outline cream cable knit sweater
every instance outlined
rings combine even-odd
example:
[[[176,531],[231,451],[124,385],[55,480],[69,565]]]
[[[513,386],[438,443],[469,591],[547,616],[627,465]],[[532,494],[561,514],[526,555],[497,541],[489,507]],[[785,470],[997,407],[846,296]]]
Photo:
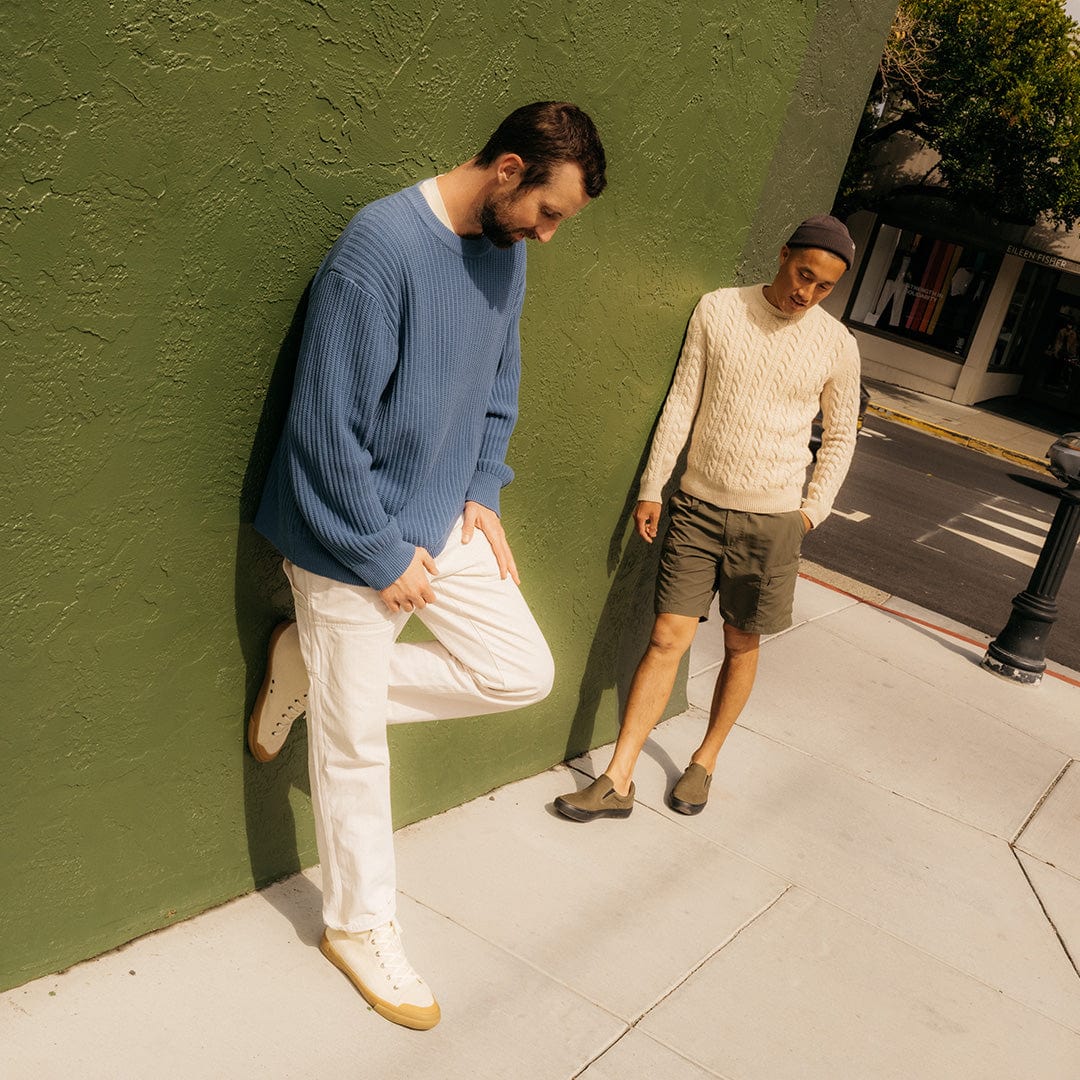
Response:
[[[860,361],[854,338],[838,320],[817,307],[793,317],[783,315],[765,299],[761,284],[748,287],[723,289],[704,295],[694,311],[670,391],[655,433],[639,492],[639,500],[658,502],[689,435],[688,464],[679,487],[688,494],[724,508],[752,512],[775,513],[802,509],[816,527],[826,518],[847,471],[855,447],[859,394]],[[812,421],[820,407],[823,415],[823,440],[804,499],[805,470],[811,459],[808,444]]]

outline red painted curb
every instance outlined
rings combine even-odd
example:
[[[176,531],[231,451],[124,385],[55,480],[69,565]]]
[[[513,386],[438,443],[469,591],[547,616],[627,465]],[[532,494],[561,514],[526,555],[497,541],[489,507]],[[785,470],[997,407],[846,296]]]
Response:
[[[980,649],[985,648],[984,644],[956,632],[911,615],[862,598],[842,588],[823,581],[805,573],[800,573],[800,577],[888,614],[925,627]],[[1080,688],[1080,681],[1064,674],[1053,670],[1047,667],[1044,674],[1076,687]]]

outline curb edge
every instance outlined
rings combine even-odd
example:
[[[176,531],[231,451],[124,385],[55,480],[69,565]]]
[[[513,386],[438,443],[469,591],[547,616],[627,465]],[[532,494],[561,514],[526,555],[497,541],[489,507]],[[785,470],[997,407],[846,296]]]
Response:
[[[1004,447],[998,444],[953,430],[870,401],[867,406],[867,411],[888,420],[895,421],[988,455],[997,457],[1026,466],[1050,476],[1046,458],[1037,458],[1031,455]]]

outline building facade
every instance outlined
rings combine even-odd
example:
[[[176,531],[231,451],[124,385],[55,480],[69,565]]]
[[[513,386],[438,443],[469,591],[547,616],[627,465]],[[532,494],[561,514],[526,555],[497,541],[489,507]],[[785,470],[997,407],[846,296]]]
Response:
[[[829,299],[826,306],[849,326],[859,341],[865,376],[967,405],[998,398],[1018,398],[1080,418],[1080,237],[1040,225],[1030,228],[979,222],[943,200],[885,204],[877,212],[859,211],[848,222],[859,251],[856,265]]]

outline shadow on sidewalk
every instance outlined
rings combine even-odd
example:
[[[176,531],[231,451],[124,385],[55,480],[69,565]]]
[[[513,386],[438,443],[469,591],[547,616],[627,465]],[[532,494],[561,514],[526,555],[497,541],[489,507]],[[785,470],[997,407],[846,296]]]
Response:
[[[985,647],[977,643],[972,643],[943,629],[939,630],[923,624],[917,620],[898,612],[893,612],[883,608],[878,608],[887,618],[921,634],[931,640],[936,645],[959,656],[976,667],[980,666],[983,652]]]
[[[261,891],[260,896],[292,925],[301,944],[317,949],[321,941],[324,929],[322,910],[322,894],[319,888],[304,875],[299,873]]]
[[[1029,399],[1014,397],[999,397],[977,403],[974,408],[985,411],[1045,432],[1050,443],[1063,433],[1076,430],[1080,425],[1075,413],[1071,413],[1038,403]]]

